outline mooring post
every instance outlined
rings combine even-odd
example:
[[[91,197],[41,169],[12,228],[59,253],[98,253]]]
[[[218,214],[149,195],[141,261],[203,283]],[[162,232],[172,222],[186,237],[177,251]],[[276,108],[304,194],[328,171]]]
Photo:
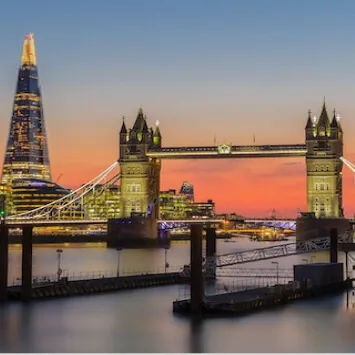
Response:
[[[0,226],[0,302],[6,301],[7,297],[8,272],[8,227],[4,224],[6,223],[1,223]]]
[[[202,225],[191,225],[191,246],[190,250],[191,274],[190,288],[191,296],[191,313],[201,313],[202,309],[204,292],[203,282],[202,261]]]
[[[22,227],[22,299],[27,300],[31,298],[32,294],[32,234],[33,228],[30,224]]]
[[[332,228],[330,231],[330,262],[333,263],[337,263],[338,261],[338,232],[336,228]]]
[[[216,229],[212,227],[208,227],[206,230],[206,264],[207,268],[206,269],[207,277],[210,279],[215,279],[216,277],[216,262],[215,258],[216,252]]]

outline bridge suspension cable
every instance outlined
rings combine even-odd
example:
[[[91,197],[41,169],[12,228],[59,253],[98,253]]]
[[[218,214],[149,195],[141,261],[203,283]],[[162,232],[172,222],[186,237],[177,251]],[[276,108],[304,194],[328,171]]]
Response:
[[[12,220],[25,219],[37,219],[41,218],[54,219],[63,217],[63,213],[74,213],[80,209],[78,208],[83,208],[83,197],[92,192],[95,192],[97,196],[103,193],[108,187],[113,185],[120,177],[119,173],[110,178],[110,179],[100,186],[97,186],[104,182],[107,177],[111,174],[118,165],[118,162],[115,162],[94,178],[88,182],[61,198],[45,205],[29,211],[10,216],[6,219]]]
[[[340,160],[347,166],[355,173],[355,164],[352,163],[348,160],[343,157],[341,157]]]

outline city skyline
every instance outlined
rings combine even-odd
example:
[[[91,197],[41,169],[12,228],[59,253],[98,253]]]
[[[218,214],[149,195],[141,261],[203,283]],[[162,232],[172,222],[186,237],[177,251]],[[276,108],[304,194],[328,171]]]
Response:
[[[46,33],[28,27],[24,32],[33,31],[36,36],[42,85],[44,89],[44,107],[49,138],[53,177],[63,186],[74,187],[84,183],[118,157],[118,135],[122,115],[129,116],[127,121],[131,124],[140,105],[147,114],[150,126],[159,119],[163,135],[163,146],[214,145],[214,143],[253,144],[264,144],[304,143],[304,129],[309,108],[319,117],[323,95],[326,95],[328,112],[336,106],[341,116],[344,130],[345,156],[352,161],[355,157],[352,135],[355,129],[352,117],[355,110],[351,103],[351,79],[342,89],[336,78],[344,78],[344,69],[331,72],[332,62],[324,60],[321,66],[310,63],[293,66],[288,55],[281,53],[279,61],[282,65],[276,70],[273,56],[281,49],[278,40],[271,54],[265,54],[265,63],[254,62],[254,71],[237,53],[235,46],[230,47],[231,58],[207,51],[207,42],[203,42],[198,50],[190,46],[195,41],[187,40],[184,53],[191,53],[191,68],[197,68],[196,60],[206,58],[195,74],[186,67],[187,62],[180,55],[175,62],[168,61],[174,53],[169,42],[166,56],[160,64],[164,64],[159,70],[154,60],[154,35],[161,40],[156,31],[150,31],[149,42],[152,46],[141,53],[147,57],[147,62],[131,55],[138,49],[132,44],[143,45],[143,24],[137,25],[135,31],[130,30],[127,34],[133,41],[130,46],[120,47],[121,56],[115,61],[113,48],[105,52],[102,46],[107,36],[114,36],[121,45],[123,40],[119,35],[119,25],[115,26],[104,8],[97,13],[97,24],[108,19],[105,29],[111,25],[111,31],[93,31],[84,27],[71,33],[52,30]],[[175,188],[181,183],[181,179],[191,181],[195,186],[197,198],[202,200],[215,199],[218,212],[231,211],[249,215],[265,215],[274,208],[281,214],[291,216],[306,208],[305,164],[302,158],[284,159],[162,162],[162,189]],[[18,29],[6,39],[8,51],[1,59],[1,70],[7,78],[0,88],[0,117],[3,128],[0,140],[4,150],[4,132],[10,117],[11,101],[6,101],[12,94],[14,77],[10,78],[11,71],[18,66],[17,58],[23,33],[18,36]],[[354,186],[352,174],[344,167],[344,204],[346,216],[354,214]],[[190,27],[172,30],[164,20],[157,21],[157,27],[162,26],[176,35],[175,42],[192,26],[191,19],[179,12],[179,6],[174,4],[177,17],[173,17],[172,25],[186,20]],[[254,29],[250,37],[255,36],[256,45],[243,47],[243,55],[255,60],[263,48],[260,29]],[[200,26],[212,15],[203,8],[200,18],[192,6],[190,14],[195,14],[196,26]],[[232,3],[224,2],[217,10],[216,17],[229,8],[236,9]],[[91,18],[95,5],[89,2],[88,9],[82,10],[85,19]],[[268,29],[267,43],[277,39],[275,29]],[[291,9],[282,8],[286,17],[275,22],[275,27],[282,26]],[[152,8],[169,11],[167,3],[159,2]],[[305,69],[305,76],[297,78],[293,69]],[[219,39],[218,34],[209,38],[215,50]],[[73,43],[79,43],[74,56],[65,53],[65,48],[73,52]],[[221,41],[221,53],[227,54],[228,43]],[[125,48],[134,59],[128,67]],[[130,13],[130,6],[124,2],[121,11]],[[63,55],[60,61],[53,49],[58,47]],[[65,65],[71,68],[70,75],[62,75]],[[315,44],[316,38],[304,39],[308,45]],[[351,56],[341,55],[345,67]],[[69,132],[63,131],[65,124],[74,128]],[[340,20],[340,13],[336,14],[333,24]],[[88,39],[90,39],[92,58],[88,51]],[[230,24],[230,36],[237,28]],[[299,40],[302,34],[290,32]],[[254,22],[254,17],[250,16],[244,21]],[[236,46],[241,44],[241,38],[236,38]],[[101,66],[97,66],[99,58],[104,59]],[[143,14],[139,10],[137,16],[142,20]],[[313,77],[305,77],[313,69]],[[241,8],[248,14],[248,5]],[[153,18],[148,16],[144,21],[151,22]],[[74,13],[81,7],[75,4]],[[335,44],[338,50],[343,42]],[[63,79],[69,79],[67,88]],[[343,18],[342,27],[348,23]],[[202,30],[196,32],[203,38]],[[240,65],[246,70],[242,75]],[[149,15],[153,11],[145,8]],[[325,40],[317,38],[319,44]],[[80,36],[85,45],[78,41]],[[333,5],[327,3],[325,8]]]

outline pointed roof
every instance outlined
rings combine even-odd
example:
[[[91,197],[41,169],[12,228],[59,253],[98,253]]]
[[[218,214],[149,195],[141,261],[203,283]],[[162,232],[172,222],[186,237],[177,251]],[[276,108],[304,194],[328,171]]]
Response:
[[[147,117],[148,116],[144,115],[144,119],[143,132],[146,133],[148,132]]]
[[[122,120],[122,124],[120,132],[121,134],[123,133],[127,133],[127,131],[125,123],[125,117],[123,116]]]
[[[135,122],[133,126],[133,130],[137,131],[138,132],[142,132],[146,123],[142,108],[139,108],[138,114]]]
[[[330,125],[331,128],[337,128],[341,131],[342,130],[341,127],[340,122],[336,114],[336,110],[334,108],[334,111],[332,112],[334,112],[332,121]]]
[[[37,65],[36,54],[35,46],[34,37],[33,33],[27,33],[24,40],[23,45],[21,59],[21,65]]]
[[[308,117],[307,121],[306,128],[313,128],[313,124],[311,116],[311,110],[309,110],[308,113]]]
[[[154,136],[156,137],[160,137],[161,139],[161,133],[160,132],[159,125],[157,124],[154,132]]]
[[[330,127],[329,117],[328,116],[326,108],[325,102],[324,100],[321,114],[317,123],[317,127],[319,128],[322,127],[326,128],[326,129]]]

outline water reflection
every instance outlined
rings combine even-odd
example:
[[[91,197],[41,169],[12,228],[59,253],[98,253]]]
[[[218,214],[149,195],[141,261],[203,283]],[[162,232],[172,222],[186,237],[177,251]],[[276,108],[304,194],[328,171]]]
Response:
[[[237,317],[191,318],[174,315],[172,311],[172,301],[176,299],[179,293],[180,285],[133,290],[96,295],[31,302],[27,304],[13,303],[0,307],[0,351],[11,352],[197,352],[355,352],[354,330],[355,326],[354,307],[355,295],[351,293],[306,300],[245,316]],[[92,270],[117,270],[117,249],[107,249],[102,246],[89,247],[83,246],[63,246],[63,268],[73,271]],[[137,250],[122,250],[120,256],[121,270],[164,269],[165,249]],[[42,274],[56,271],[56,246],[34,248],[34,273]],[[189,263],[189,242],[173,242],[167,255],[170,267]],[[239,240],[235,243],[225,243],[219,239],[217,246],[218,252],[222,253],[266,245],[246,240]],[[10,247],[10,272],[13,277],[20,276],[21,249]],[[310,260],[311,254],[286,258],[279,258],[280,267],[291,267],[293,263],[300,263],[305,258]],[[329,257],[328,253],[316,253],[312,261],[325,261]],[[271,267],[270,260],[253,264],[258,267]]]

